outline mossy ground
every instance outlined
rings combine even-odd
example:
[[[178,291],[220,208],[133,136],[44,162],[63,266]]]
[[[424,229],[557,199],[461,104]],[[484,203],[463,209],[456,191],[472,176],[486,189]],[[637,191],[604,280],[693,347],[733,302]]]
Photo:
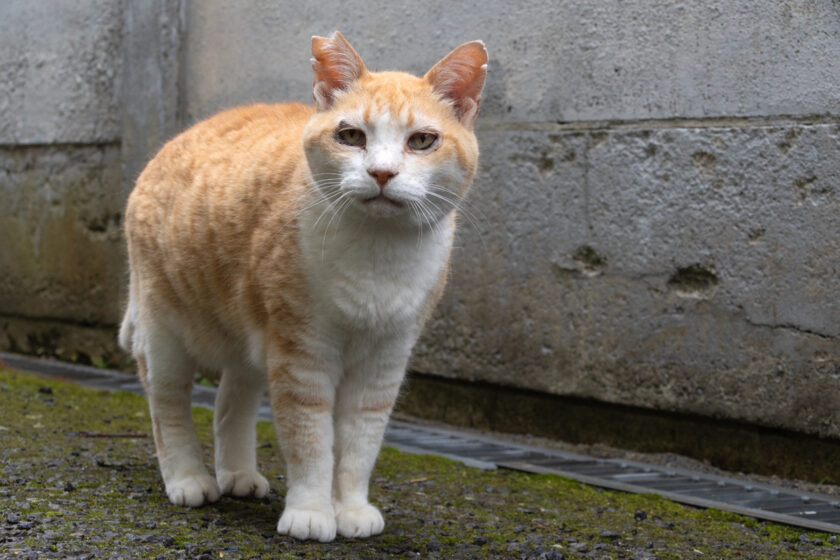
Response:
[[[634,495],[598,490],[559,477],[506,471],[484,472],[440,458],[405,454],[386,447],[381,454],[372,481],[371,498],[387,516],[385,534],[366,540],[338,539],[331,544],[301,543],[274,533],[283,503],[284,486],[282,461],[270,423],[258,425],[258,463],[274,488],[264,500],[224,499],[213,505],[195,509],[177,508],[166,501],[157,467],[145,400],[132,394],[95,391],[16,372],[1,371],[0,384],[0,557],[286,558],[840,558],[840,550],[831,537],[712,510],[695,510],[650,495]],[[210,411],[195,408],[194,417],[211,465],[212,424]]]

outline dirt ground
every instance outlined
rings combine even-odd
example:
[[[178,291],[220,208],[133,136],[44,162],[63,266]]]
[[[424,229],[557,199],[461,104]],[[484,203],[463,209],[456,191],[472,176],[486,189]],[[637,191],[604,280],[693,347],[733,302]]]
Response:
[[[596,489],[560,477],[504,471],[481,471],[440,458],[405,454],[386,448],[382,452],[372,481],[371,498],[386,516],[385,534],[366,540],[339,539],[329,544],[299,542],[275,533],[285,491],[282,460],[270,423],[258,425],[260,467],[272,484],[270,495],[258,501],[224,498],[214,505],[193,509],[177,508],[166,501],[155,459],[145,399],[131,394],[95,391],[16,372],[1,371],[0,382],[0,558],[457,558],[567,559],[572,558],[648,559],[659,558],[840,558],[837,537],[754,520],[729,513],[685,507],[650,495],[633,495]],[[194,417],[209,460],[211,453],[211,412],[195,408]]]

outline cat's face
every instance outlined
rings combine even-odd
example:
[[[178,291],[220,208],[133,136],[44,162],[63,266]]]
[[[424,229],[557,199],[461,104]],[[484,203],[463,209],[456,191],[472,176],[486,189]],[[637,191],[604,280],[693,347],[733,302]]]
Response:
[[[439,68],[451,55],[422,78],[395,72],[369,73],[339,33],[313,47],[316,78],[315,96],[319,111],[308,124],[304,133],[304,146],[314,181],[319,193],[336,213],[350,211],[377,218],[399,220],[416,225],[436,223],[458,206],[474,176],[478,157],[477,143],[472,128],[484,79],[486,56],[482,45],[475,43],[446,67]],[[466,99],[453,98],[451,89],[459,80],[480,81],[480,86],[468,90]],[[452,65],[462,74],[450,71]],[[340,81],[330,86],[337,75]],[[456,88],[456,95],[466,90]]]

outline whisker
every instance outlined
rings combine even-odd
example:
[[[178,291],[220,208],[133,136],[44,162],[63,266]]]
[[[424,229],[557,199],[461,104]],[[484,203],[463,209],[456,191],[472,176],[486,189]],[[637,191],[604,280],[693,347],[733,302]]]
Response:
[[[426,193],[451,205],[458,213],[466,218],[477,233],[480,241],[482,245],[483,251],[487,251],[486,243],[483,234],[476,217],[467,209],[460,204],[463,200],[459,201],[454,200],[432,190],[428,190]]]
[[[422,246],[423,230],[424,222],[425,218],[422,214],[419,202],[412,200],[408,200],[409,209],[414,212],[414,213],[420,221],[419,228],[417,248],[418,250]]]
[[[447,200],[455,206],[461,211],[469,211],[473,210],[479,213],[481,217],[473,215],[473,217],[477,220],[485,222],[489,221],[486,215],[480,208],[473,205],[471,203],[468,196],[459,200],[453,199],[454,195],[443,186],[435,184],[430,184],[429,187],[431,193],[440,196],[448,195]]]
[[[331,225],[336,218],[353,203],[352,197],[350,192],[345,192],[334,204],[338,206],[336,210],[334,210],[324,230],[324,234],[322,240],[321,254],[322,262],[324,261],[325,251],[325,242]],[[337,223],[338,225],[340,222],[340,218]]]
[[[341,201],[347,197],[351,196],[351,192],[345,192],[340,194],[335,200],[331,200],[323,210],[319,216],[313,224],[313,230],[327,213],[334,207],[338,205]]]

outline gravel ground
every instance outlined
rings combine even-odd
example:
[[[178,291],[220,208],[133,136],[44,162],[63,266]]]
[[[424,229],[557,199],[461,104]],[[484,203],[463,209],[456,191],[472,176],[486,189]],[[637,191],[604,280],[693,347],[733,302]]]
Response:
[[[341,539],[329,544],[301,543],[274,533],[285,490],[281,457],[270,424],[260,423],[258,459],[264,474],[273,482],[270,494],[263,500],[223,499],[214,505],[193,509],[178,508],[166,502],[155,459],[145,400],[132,394],[101,392],[3,370],[0,381],[0,558],[457,558],[569,559],[574,558],[840,558],[840,546],[835,536],[804,531],[712,510],[697,510],[648,495],[632,495],[595,489],[560,477],[504,471],[483,472],[441,458],[403,454],[391,449],[383,450],[374,475],[371,498],[387,516],[385,534],[368,540]],[[211,414],[198,408],[193,415],[210,459]]]

